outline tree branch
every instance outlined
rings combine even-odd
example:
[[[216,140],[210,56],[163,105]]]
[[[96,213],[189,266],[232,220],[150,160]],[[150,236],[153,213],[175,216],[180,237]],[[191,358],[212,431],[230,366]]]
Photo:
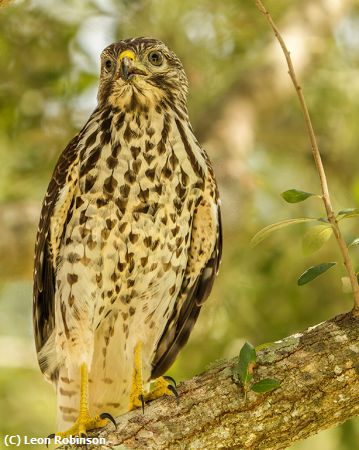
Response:
[[[204,373],[179,385],[180,400],[178,406],[174,398],[166,397],[148,404],[143,415],[139,409],[117,418],[118,427],[115,432],[112,424],[100,431],[97,436],[107,438],[107,445],[100,448],[161,450],[198,449],[202,450],[222,448],[233,449],[263,449],[270,450],[286,448],[295,441],[304,439],[321,430],[338,424],[359,413],[359,320],[350,313],[346,313],[309,329],[302,334],[296,334],[269,345],[258,352],[258,361],[254,373],[254,381],[269,377],[280,380],[281,388],[266,394],[248,393],[247,401],[244,400],[243,388],[234,381],[233,372],[236,363],[235,359],[217,363]],[[98,447],[89,445],[89,449]]]

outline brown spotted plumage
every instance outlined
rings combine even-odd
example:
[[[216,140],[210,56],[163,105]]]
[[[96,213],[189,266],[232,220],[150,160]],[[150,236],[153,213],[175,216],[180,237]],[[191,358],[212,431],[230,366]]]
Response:
[[[92,415],[106,410],[114,415],[127,410],[135,345],[142,341],[142,369],[145,382],[161,375],[168,369],[187,340],[196,321],[202,305],[210,293],[220,260],[222,243],[218,192],[214,176],[208,157],[195,138],[187,114],[187,80],[181,62],[161,41],[145,38],[137,38],[118,42],[107,47],[101,55],[101,73],[97,107],[80,133],[72,140],[59,158],[43,204],[36,245],[34,280],[34,332],[40,367],[45,375],[57,387],[59,427],[64,429],[77,419],[79,399],[79,366],[85,362],[89,372],[89,410]],[[126,51],[133,52],[134,60],[119,62],[119,55]]]

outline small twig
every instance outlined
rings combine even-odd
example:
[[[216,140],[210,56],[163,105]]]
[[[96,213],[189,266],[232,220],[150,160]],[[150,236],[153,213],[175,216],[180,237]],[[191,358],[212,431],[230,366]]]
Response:
[[[344,240],[331,204],[327,180],[321,157],[316,138],[310,116],[301,87],[298,82],[289,51],[278,29],[271,16],[264,6],[261,0],[256,0],[256,5],[260,12],[265,16],[279,43],[286,59],[289,74],[296,91],[304,118],[306,127],[311,145],[313,157],[316,165],[317,171],[319,175],[322,193],[322,198],[325,208],[328,220],[332,227],[334,235],[339,246],[350,281],[354,299],[354,312],[359,315],[359,287],[358,282],[349,254],[348,248]]]

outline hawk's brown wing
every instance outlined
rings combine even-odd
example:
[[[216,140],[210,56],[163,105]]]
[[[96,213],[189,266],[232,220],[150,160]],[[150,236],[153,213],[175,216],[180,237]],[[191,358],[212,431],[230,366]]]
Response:
[[[172,316],[169,319],[158,344],[152,366],[151,378],[153,379],[162,375],[173,363],[182,347],[186,344],[204,302],[208,297],[211,291],[215,277],[217,274],[222,252],[222,234],[221,217],[219,205],[217,205],[216,232],[216,240],[214,248],[210,256],[198,272],[198,274],[194,281],[190,281],[190,277],[184,277]],[[196,245],[191,246],[196,248]]]
[[[54,264],[49,243],[49,238],[50,220],[52,215],[61,190],[66,182],[67,174],[69,169],[72,165],[76,158],[78,151],[77,147],[80,135],[76,135],[70,142],[61,155],[56,166],[45,197],[43,202],[37,235],[35,250],[34,273],[33,302],[33,321],[35,341],[37,352],[39,352],[50,336],[54,327],[55,320],[54,309],[55,275],[54,268]]]

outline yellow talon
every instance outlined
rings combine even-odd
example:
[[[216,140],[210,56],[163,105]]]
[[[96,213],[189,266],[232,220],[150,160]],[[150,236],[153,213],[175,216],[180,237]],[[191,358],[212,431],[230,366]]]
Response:
[[[164,395],[178,396],[176,389],[168,383],[168,382],[164,377],[160,377],[154,380],[152,388],[149,393],[144,393],[143,389],[142,366],[142,342],[138,342],[135,347],[134,354],[134,365],[129,405],[129,411],[141,406],[143,410],[145,402],[154,400],[163,396]]]
[[[73,426],[67,430],[63,432],[58,432],[54,434],[62,439],[66,437],[75,436],[81,436],[86,435],[88,430],[92,430],[92,429],[104,427],[108,423],[106,419],[102,419],[98,416],[91,418],[87,412],[84,416],[80,414],[78,418]]]
[[[149,393],[145,395],[145,400],[148,401],[154,400],[161,397],[165,395],[169,395],[171,396],[175,395],[174,392],[168,387],[170,386],[167,380],[163,377],[158,377],[160,378],[155,379],[153,385],[153,387]]]

